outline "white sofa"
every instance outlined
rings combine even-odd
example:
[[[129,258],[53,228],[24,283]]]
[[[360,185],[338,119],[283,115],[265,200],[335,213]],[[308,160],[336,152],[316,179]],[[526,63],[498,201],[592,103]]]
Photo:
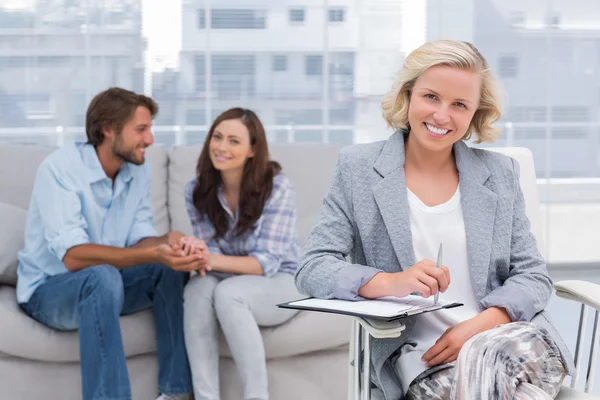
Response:
[[[60,400],[78,399],[81,395],[79,360],[78,332],[61,332],[46,328],[27,316],[19,309],[15,299],[16,253],[22,246],[25,217],[37,165],[54,149],[50,147],[2,145],[0,151],[0,398],[5,399],[31,400],[35,399]],[[300,313],[286,324],[262,330],[266,351],[271,399],[278,400],[324,399],[340,400],[346,397],[348,352],[351,324],[350,318],[314,313]],[[152,146],[147,153],[147,160],[152,166],[152,199],[156,228],[162,234],[171,229],[193,234],[184,203],[183,185],[193,177],[201,146],[186,146],[167,150],[160,146]],[[322,197],[329,184],[337,157],[338,148],[319,145],[294,145],[271,146],[272,159],[279,161],[297,190],[298,229],[302,243],[320,211]],[[157,365],[153,315],[150,310],[120,319],[134,400],[153,400],[157,389]],[[240,399],[242,395],[240,380],[226,344],[222,341],[220,367],[222,398],[226,400]]]

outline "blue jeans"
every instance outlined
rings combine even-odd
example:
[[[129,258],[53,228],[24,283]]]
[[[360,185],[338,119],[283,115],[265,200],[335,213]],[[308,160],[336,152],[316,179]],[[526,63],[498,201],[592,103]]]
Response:
[[[159,264],[146,264],[121,270],[107,265],[89,267],[79,271],[66,273],[49,278],[44,284],[38,287],[28,302],[20,306],[31,317],[49,327],[60,330],[79,330],[82,385],[83,399],[114,400],[131,400],[131,392],[119,321],[119,316],[153,308],[155,318],[159,368],[159,392],[173,395],[193,392],[184,341],[183,320],[183,292],[186,275]]]

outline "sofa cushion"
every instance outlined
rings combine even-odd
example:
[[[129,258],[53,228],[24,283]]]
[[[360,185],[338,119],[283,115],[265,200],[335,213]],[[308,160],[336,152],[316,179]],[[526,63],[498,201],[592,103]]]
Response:
[[[185,184],[194,178],[197,161],[202,148],[201,144],[192,146],[173,147],[169,153],[168,176],[168,211],[171,224],[171,229],[189,235],[193,235],[192,226],[186,208],[184,190]]]
[[[35,178],[38,166],[56,148],[32,145],[10,145],[4,144],[0,146],[0,189],[0,202],[8,203],[23,209],[28,209],[32,188]]]
[[[24,231],[27,214],[26,210],[12,205],[0,202],[0,283],[12,285],[16,285],[17,279],[17,253],[24,247]]]
[[[0,329],[0,353],[28,359],[53,362],[79,362],[79,343],[77,331],[59,331],[46,327],[26,315],[20,308],[16,302],[15,288],[0,285],[0,322],[11,329]],[[289,321],[279,326],[261,329],[267,358],[278,358],[338,347],[349,343],[351,323],[351,317],[321,313],[301,312]],[[142,354],[153,353],[156,349],[153,312],[147,310],[120,318],[125,353],[128,357]],[[223,335],[220,336],[220,355],[227,357],[232,357]]]
[[[167,185],[168,173],[167,169],[168,159],[168,154],[166,149],[161,145],[153,145],[148,148],[146,154],[146,162],[150,163],[151,173],[151,192],[153,215],[155,228],[160,236],[169,231],[169,218],[167,208]]]
[[[335,169],[339,147],[329,146],[318,144],[308,144],[296,143],[287,145],[279,144],[270,147],[271,157],[282,165],[283,171],[290,179],[297,193],[297,208],[298,214],[297,223],[300,245],[304,244],[321,211],[323,198],[329,188]]]
[[[339,149],[337,147],[313,144],[275,144],[270,146],[271,159],[278,161],[282,165],[283,171],[291,181],[297,193],[297,208],[298,214],[297,223],[300,245],[304,243],[321,210],[322,199],[328,188],[334,172]],[[168,184],[169,196],[168,210],[171,222],[171,228],[187,235],[192,235],[191,224],[185,207],[184,190],[185,184],[195,176],[196,163],[202,148],[201,145],[177,147],[172,149],[169,155],[169,180]]]
[[[273,327],[261,328],[261,331],[267,359],[279,358],[309,353],[326,349],[332,349],[349,344],[351,334],[352,318],[347,316],[316,312],[301,312],[284,324]],[[221,347],[220,352],[221,356],[231,357],[231,353],[221,334]]]
[[[58,331],[44,326],[25,314],[17,304],[15,288],[7,286],[0,285],[0,320],[3,327],[11,327],[7,329],[0,329],[0,352],[18,357],[35,360],[53,362],[68,362],[79,361],[79,343],[77,331]],[[121,317],[121,328],[126,356],[130,356],[151,353],[156,350],[156,345],[153,313],[149,310]]]

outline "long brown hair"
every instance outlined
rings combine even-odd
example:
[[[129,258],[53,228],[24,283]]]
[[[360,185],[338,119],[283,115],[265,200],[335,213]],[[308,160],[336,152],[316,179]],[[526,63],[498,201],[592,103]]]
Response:
[[[261,215],[265,204],[271,193],[273,185],[273,179],[281,170],[281,166],[276,162],[270,160],[268,147],[264,127],[255,113],[251,110],[240,108],[232,108],[219,115],[211,126],[206,138],[197,164],[196,175],[196,182],[193,192],[193,202],[201,217],[208,216],[215,230],[215,238],[224,237],[228,229],[227,215],[218,199],[218,190],[222,182],[220,173],[213,165],[209,155],[210,143],[216,127],[225,120],[238,119],[245,125],[249,133],[251,146],[253,146],[254,156],[246,161],[244,168],[241,184],[238,208],[239,212],[239,219],[234,231],[234,235],[240,236],[253,227]]]

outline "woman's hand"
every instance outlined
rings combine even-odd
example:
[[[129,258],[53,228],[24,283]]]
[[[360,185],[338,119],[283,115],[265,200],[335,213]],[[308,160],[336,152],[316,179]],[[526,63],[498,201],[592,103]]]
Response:
[[[192,236],[184,236],[180,238],[178,243],[182,251],[187,255],[192,254],[198,252],[203,252],[207,247],[206,243],[202,240]]]
[[[422,360],[430,367],[445,363],[448,363],[456,360],[458,355],[464,344],[468,340],[475,335],[485,330],[479,320],[476,317],[462,322],[451,328],[447,329],[431,348],[423,355]]]
[[[395,289],[399,294],[392,294],[398,297],[403,297],[414,292],[420,293],[422,297],[427,298],[438,292],[438,286],[441,293],[445,292],[450,284],[450,276],[448,268],[445,266],[438,268],[436,263],[425,258],[406,270],[398,273],[398,283]]]
[[[460,351],[465,343],[472,337],[477,334],[493,328],[499,325],[512,322],[506,311],[501,308],[492,307],[482,312],[476,316],[460,323],[451,328],[447,329],[431,348],[423,355],[422,360],[426,362],[428,367],[451,362],[456,360]]]
[[[360,288],[358,294],[363,297],[368,298],[376,298],[386,296],[404,297],[412,293],[416,292],[420,293],[422,297],[427,298],[438,291],[438,284],[440,292],[445,292],[450,284],[450,275],[447,267],[438,268],[436,263],[427,259],[420,261],[405,271],[393,273],[378,273],[366,284]]]
[[[427,298],[438,292],[438,284],[440,292],[445,292],[450,284],[450,275],[447,267],[438,268],[436,263],[428,259],[424,259],[404,271],[391,274],[388,284],[391,292],[390,295],[398,297],[404,297],[412,293],[416,292],[420,293],[422,297]]]
[[[205,276],[207,271],[211,270],[210,262],[209,261],[209,257],[211,254],[206,243],[202,240],[193,236],[185,236],[180,238],[179,243],[180,247],[186,256],[188,255],[200,253],[204,255],[206,262],[203,267],[198,270],[201,276]]]
[[[205,254],[201,253],[186,254],[180,249],[174,249],[174,247],[165,243],[156,246],[158,262],[171,268],[178,271],[190,272],[196,270],[203,270],[207,264],[207,258]]]

